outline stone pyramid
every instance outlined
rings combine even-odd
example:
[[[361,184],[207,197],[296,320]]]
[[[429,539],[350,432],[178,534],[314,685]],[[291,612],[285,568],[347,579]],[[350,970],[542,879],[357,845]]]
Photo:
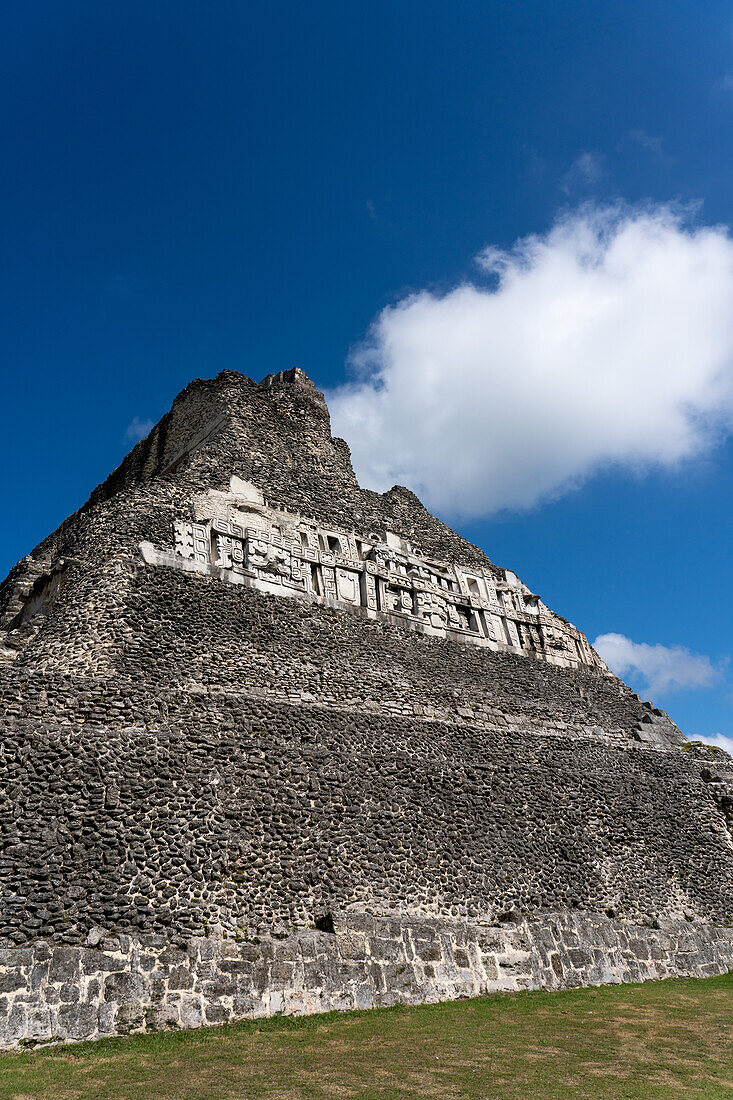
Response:
[[[402,486],[381,495],[358,487],[345,441],[332,437],[324,398],[300,370],[253,381],[231,371],[189,384],[159,423],[80,509],[14,568],[0,587],[0,761],[4,796],[0,809],[0,1040],[4,1045],[77,1039],[155,1027],[198,1025],[256,1015],[431,1000],[502,989],[563,986],[726,971],[733,963],[733,770],[729,756],[687,741],[671,721],[611,674],[582,634],[519,580],[433,516]]]

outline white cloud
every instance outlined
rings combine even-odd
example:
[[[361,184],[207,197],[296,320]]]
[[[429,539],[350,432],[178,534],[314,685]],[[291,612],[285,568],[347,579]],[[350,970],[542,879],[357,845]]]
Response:
[[[568,194],[580,188],[585,188],[593,186],[601,180],[605,174],[605,160],[601,154],[591,151],[587,151],[580,154],[573,163],[563,179],[561,186],[563,191]]]
[[[486,247],[478,261],[487,279],[464,283],[443,294],[418,290],[376,317],[368,338],[351,356],[356,380],[327,395],[335,430],[350,442],[356,471],[365,485],[382,490],[398,482],[416,490],[432,508],[453,516],[490,514],[501,509],[526,509],[569,490],[605,467],[668,469],[705,451],[720,432],[733,426],[733,243],[725,227],[692,227],[683,213],[668,206],[637,209],[584,207],[558,221],[546,234],[520,239],[510,251]]]
[[[152,420],[135,417],[128,426],[125,432],[125,439],[129,442],[137,442],[146,437],[155,424]]]
[[[664,140],[661,136],[651,135],[640,129],[634,129],[629,131],[626,137],[628,142],[652,154],[659,162],[665,166],[671,166],[674,162],[674,158],[667,153],[664,147]],[[622,148],[625,143],[623,139],[620,145]]]
[[[720,680],[722,673],[721,667],[714,664],[708,656],[695,654],[682,645],[669,647],[659,644],[636,643],[623,635],[615,633],[606,633],[597,637],[593,645],[607,665],[619,676],[638,675],[644,679],[644,690],[654,697],[671,691],[683,689],[696,689],[710,687]]]

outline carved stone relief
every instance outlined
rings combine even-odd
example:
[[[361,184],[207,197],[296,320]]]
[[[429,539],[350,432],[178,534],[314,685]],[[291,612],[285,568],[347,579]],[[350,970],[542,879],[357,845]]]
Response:
[[[397,619],[426,634],[451,637],[496,649],[508,649],[571,667],[583,664],[607,670],[581,633],[555,615],[508,569],[498,581],[494,571],[419,558],[404,539],[389,531],[364,533],[324,528],[314,520],[267,505],[257,487],[233,477],[230,493],[212,491],[195,498],[195,521],[176,521],[174,531],[175,555],[157,552],[143,543],[145,559],[172,565],[183,559],[205,570],[212,568],[227,579],[269,591],[360,609],[367,615]]]

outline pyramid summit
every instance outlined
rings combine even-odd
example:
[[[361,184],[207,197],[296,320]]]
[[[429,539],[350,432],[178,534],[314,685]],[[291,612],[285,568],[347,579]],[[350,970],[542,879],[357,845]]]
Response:
[[[256,382],[232,371],[194,382],[81,508],[14,568],[0,587],[0,768],[5,796],[0,812],[0,1040],[3,1045],[88,1038],[149,1027],[193,1026],[250,1016],[447,998],[497,989],[564,986],[724,971],[733,965],[733,767],[727,755],[687,741],[665,713],[644,702],[608,670],[580,631],[545,605],[523,582],[428,512],[413,493],[398,485],[382,495],[359,487],[345,441],[332,437],[326,402],[308,377],[295,367]]]

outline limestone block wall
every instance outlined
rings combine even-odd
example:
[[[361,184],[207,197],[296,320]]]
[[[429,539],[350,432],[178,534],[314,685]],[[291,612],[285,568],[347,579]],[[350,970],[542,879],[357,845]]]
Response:
[[[0,1047],[5,1049],[172,1028],[189,1028],[275,1014],[302,1015],[337,1009],[368,1008],[399,1003],[424,1003],[501,991],[543,988],[554,989],[681,976],[712,976],[733,969],[733,929],[683,923],[670,924],[663,930],[626,924],[594,915],[564,912],[546,915],[542,920],[500,925],[348,914],[331,918],[331,931],[301,930],[285,938],[239,942],[217,938],[194,938],[176,947],[163,936],[89,936],[91,946],[52,946],[46,943],[0,951]]]

